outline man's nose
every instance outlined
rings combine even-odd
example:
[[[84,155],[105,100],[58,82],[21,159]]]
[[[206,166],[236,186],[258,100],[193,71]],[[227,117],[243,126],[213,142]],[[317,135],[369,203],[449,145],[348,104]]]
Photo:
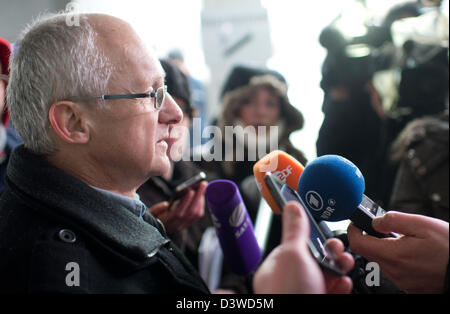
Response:
[[[159,117],[159,121],[160,123],[169,124],[176,124],[182,121],[183,117],[183,113],[181,109],[171,96],[168,94],[166,94],[163,107],[160,112]]]

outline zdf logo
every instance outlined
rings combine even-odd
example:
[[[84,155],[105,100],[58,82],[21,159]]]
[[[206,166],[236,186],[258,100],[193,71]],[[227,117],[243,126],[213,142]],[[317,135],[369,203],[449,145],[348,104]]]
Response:
[[[293,170],[292,166],[290,165],[288,165],[285,169],[278,171],[274,172],[273,175],[277,177],[284,183],[286,183],[287,178],[292,174]]]

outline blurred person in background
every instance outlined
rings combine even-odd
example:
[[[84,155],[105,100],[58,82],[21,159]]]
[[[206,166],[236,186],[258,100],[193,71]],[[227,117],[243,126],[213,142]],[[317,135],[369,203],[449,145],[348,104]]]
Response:
[[[394,161],[400,164],[397,174],[389,207],[402,212],[424,215],[440,219],[449,222],[449,113],[447,108],[441,115],[429,116],[411,121],[401,133],[392,146],[391,157]]]
[[[203,161],[197,164],[207,173],[208,180],[219,179],[227,179],[235,182],[238,186],[252,221],[255,222],[261,200],[261,196],[254,179],[253,166],[262,156],[258,156],[258,147],[263,147],[265,153],[269,153],[271,148],[271,141],[279,144],[273,149],[280,149],[291,155],[304,165],[306,164],[306,159],[303,153],[295,148],[289,139],[290,134],[302,128],[304,123],[303,116],[291,103],[287,94],[287,84],[285,78],[277,71],[247,66],[239,65],[234,67],[225,82],[222,93],[222,111],[216,123],[222,134],[221,143],[214,137],[215,145],[220,145],[223,160]],[[224,272],[220,287],[240,293],[246,293],[251,291],[251,278],[244,278],[234,275],[224,267]],[[281,241],[281,220],[280,216],[273,216],[270,232],[265,250],[265,255],[269,254]],[[226,127],[239,127],[243,129],[250,127],[255,132],[236,132],[229,134],[225,131]],[[237,160],[238,152],[243,152],[243,160]],[[277,128],[278,132],[271,133],[270,126]],[[258,133],[258,127],[266,127],[264,131]]]
[[[348,159],[359,163],[366,180],[366,194],[386,208],[399,209],[419,210],[424,207],[426,211],[438,211],[448,217],[448,198],[442,190],[448,188],[448,171],[439,173],[439,169],[446,169],[445,159],[448,149],[437,154],[439,158],[431,158],[429,166],[433,167],[424,174],[424,185],[416,180],[412,180],[411,175],[424,165],[425,161],[418,166],[416,155],[405,162],[403,173],[397,182],[411,180],[403,190],[398,184],[395,200],[388,207],[396,171],[394,159],[390,159],[390,145],[401,130],[409,121],[424,115],[442,112],[448,90],[448,64],[441,48],[435,46],[431,49],[420,49],[418,45],[406,43],[405,47],[396,47],[392,27],[395,22],[407,18],[420,16],[422,5],[418,2],[407,2],[391,8],[379,27],[370,26],[366,35],[361,37],[347,38],[337,29],[332,26],[326,28],[321,34],[320,42],[329,51],[323,66],[323,78],[321,85],[325,93],[323,108],[325,117],[317,143],[318,155],[329,153],[347,154]],[[350,275],[354,282],[354,292],[359,293],[402,293],[393,283],[382,274],[380,287],[367,287],[358,273],[365,268],[368,261],[354,253],[356,267]],[[399,86],[387,82],[389,87],[395,90],[391,106],[386,106],[385,93],[378,93],[379,81],[374,80],[377,72],[391,69],[399,74],[400,82]],[[429,147],[445,149],[445,137],[436,141],[436,136],[430,135],[435,138],[427,140]],[[397,144],[396,158],[406,157],[404,151],[406,144],[403,137],[403,146],[400,150]],[[436,119],[433,133],[443,135],[445,125],[436,131]],[[360,97],[348,97],[351,86]],[[429,183],[433,182],[444,184],[439,189],[435,184],[425,187],[425,181]],[[433,57],[424,65],[420,65],[427,59],[419,56]],[[413,169],[410,165],[412,158],[417,166]],[[428,206],[431,198],[435,198],[433,206]],[[342,239],[347,243],[347,236],[343,232]],[[348,100],[353,98],[353,106]],[[384,76],[376,76],[378,80]],[[412,188],[409,195],[408,188]]]
[[[373,199],[378,185],[378,157],[381,138],[381,130],[384,113],[380,97],[372,83],[372,79],[374,72],[374,65],[370,49],[367,45],[351,45],[338,30],[332,27],[328,27],[321,32],[320,43],[329,51],[323,65],[321,87],[325,93],[322,108],[324,119],[320,129],[316,144],[318,156],[330,154],[340,155],[352,161],[361,171],[366,179],[366,194]]]
[[[11,53],[11,46],[9,42],[2,38],[0,38],[0,120],[1,118],[0,125],[0,196],[6,188],[4,180],[5,178],[7,166],[12,149],[22,143],[21,139],[13,127],[10,118],[10,114],[6,102],[6,90],[9,79],[9,61]]]
[[[412,14],[407,18],[394,20],[391,24],[391,38],[396,47],[399,56],[396,62],[391,65],[392,69],[396,70],[398,79],[397,90],[397,96],[391,107],[386,112],[386,118],[383,125],[380,152],[382,152],[382,164],[378,195],[383,205],[387,206],[393,197],[394,189],[398,190],[398,186],[394,188],[398,171],[403,158],[399,156],[399,151],[411,144],[405,139],[415,133],[410,122],[429,116],[441,115],[448,106],[449,63],[448,62],[448,11],[446,15],[441,9],[442,1],[418,1],[416,5],[418,9],[418,14]],[[424,120],[415,125],[424,124]],[[407,132],[403,130],[409,125]],[[392,150],[396,151],[393,158]]]
[[[206,89],[203,83],[193,75],[191,73],[185,63],[184,58],[182,51],[178,49],[174,49],[168,53],[168,59],[174,63],[184,74],[187,78],[189,82],[191,97],[192,106],[195,110],[195,114],[190,118],[196,117],[201,119],[201,128],[202,132],[205,127],[209,125],[207,109],[206,96]],[[201,143],[203,144],[205,140],[203,137]],[[193,142],[191,141],[190,146],[193,147]],[[193,134],[191,129],[191,139]]]
[[[262,148],[264,155],[272,149],[281,149],[291,155],[304,165],[307,161],[303,153],[294,147],[289,138],[292,133],[303,128],[304,121],[303,116],[291,103],[287,94],[287,84],[285,78],[278,72],[271,70],[239,65],[233,68],[224,85],[222,93],[222,111],[216,123],[221,131],[222,136],[220,144],[215,138],[215,145],[221,146],[222,160],[214,160],[210,162],[201,162],[200,164],[210,178],[220,178],[232,180],[239,186],[249,209],[252,220],[256,215],[256,207],[260,200],[260,196],[256,189],[254,182],[253,166],[260,158],[258,149]],[[225,132],[226,128],[237,128],[243,130],[249,129],[251,131],[237,132]],[[275,127],[277,132],[271,132],[271,127]],[[244,160],[238,160],[239,153],[244,153],[240,156]],[[271,144],[278,144],[275,148]],[[262,127],[261,131],[257,129]]]
[[[390,9],[379,26],[367,26],[367,35],[351,38],[345,36],[335,25],[336,20],[321,33],[320,42],[328,51],[323,67],[323,78],[321,84],[325,94],[323,108],[325,116],[317,142],[317,154],[337,153],[347,157],[358,165],[366,178],[366,194],[386,208],[389,204],[398,164],[390,158],[390,146],[407,124],[413,120],[428,115],[440,114],[445,108],[448,95],[448,19],[444,14],[432,13],[441,6],[441,1],[417,1],[399,4]],[[429,21],[423,20],[422,25],[414,22],[426,17]],[[440,30],[445,29],[441,24],[447,25],[446,35]],[[398,27],[405,23],[414,27]],[[424,8],[431,6],[437,9]],[[386,76],[386,71],[392,73]]]
[[[303,115],[291,104],[287,94],[287,83],[283,76],[276,71],[239,65],[234,67],[225,82],[222,93],[222,109],[216,123],[221,131],[222,137],[220,145],[222,149],[222,160],[202,163],[202,167],[215,176],[232,180],[239,185],[246,178],[253,175],[253,164],[264,156],[258,156],[257,147],[264,144],[265,153],[269,153],[271,141],[279,143],[277,149],[283,150],[290,154],[303,164],[307,163],[303,153],[294,147],[288,138],[292,133],[302,129],[304,122]],[[244,129],[248,127],[256,132],[236,132],[229,134],[231,138],[227,138],[226,127],[238,127]],[[237,159],[237,152],[244,152],[242,160]],[[277,128],[278,132],[270,134],[271,126]],[[226,150],[226,145],[234,145],[235,149]],[[257,127],[265,127],[265,132],[259,132]],[[249,160],[249,156],[255,157],[255,160]]]

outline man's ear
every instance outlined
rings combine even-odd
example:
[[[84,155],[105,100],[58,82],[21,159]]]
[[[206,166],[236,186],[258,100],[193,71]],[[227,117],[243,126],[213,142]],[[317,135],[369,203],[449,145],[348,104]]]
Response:
[[[49,114],[49,121],[55,133],[65,142],[73,144],[83,144],[88,142],[89,138],[89,130],[85,114],[85,112],[81,110],[80,105],[76,103],[68,101],[60,101],[55,103],[50,107]]]

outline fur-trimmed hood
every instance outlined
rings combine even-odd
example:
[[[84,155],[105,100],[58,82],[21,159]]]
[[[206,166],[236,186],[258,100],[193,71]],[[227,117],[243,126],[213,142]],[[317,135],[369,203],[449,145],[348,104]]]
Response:
[[[287,95],[287,88],[286,84],[282,82],[272,75],[264,75],[253,77],[247,85],[228,92],[224,95],[222,112],[218,120],[218,125],[223,132],[225,126],[235,126],[239,118],[241,107],[252,95],[257,89],[265,88],[275,92],[276,95],[280,98],[281,110],[279,122],[283,124],[284,128],[283,134],[279,134],[281,139],[288,138],[292,132],[302,129],[304,124],[304,119],[302,113],[295,108],[290,102]]]
[[[390,157],[391,162],[400,162],[405,156],[410,146],[417,142],[422,141],[426,139],[433,142],[440,143],[439,146],[446,147],[448,151],[449,135],[449,111],[447,108],[442,114],[433,116],[426,116],[422,118],[414,120],[407,125],[391,146]],[[430,154],[435,154],[441,152],[430,152]]]

